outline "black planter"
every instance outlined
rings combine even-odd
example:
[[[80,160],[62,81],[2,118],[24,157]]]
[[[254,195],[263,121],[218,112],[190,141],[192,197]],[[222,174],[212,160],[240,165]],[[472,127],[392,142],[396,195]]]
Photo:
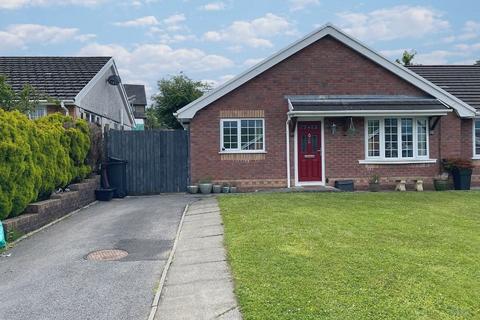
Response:
[[[453,168],[452,173],[454,182],[454,186],[455,190],[470,190],[471,184],[472,169]]]
[[[116,189],[111,188],[109,189],[99,189],[95,190],[95,195],[97,200],[100,201],[108,201],[112,200],[115,190]]]

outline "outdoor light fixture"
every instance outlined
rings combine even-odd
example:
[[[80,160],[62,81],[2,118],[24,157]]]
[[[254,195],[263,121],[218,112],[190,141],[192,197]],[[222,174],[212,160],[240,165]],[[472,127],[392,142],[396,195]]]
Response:
[[[334,135],[336,134],[337,126],[333,121],[330,126],[332,136],[333,135]]]
[[[107,78],[107,82],[111,85],[114,85],[115,86],[120,84],[121,82],[121,78],[117,75],[112,75]]]

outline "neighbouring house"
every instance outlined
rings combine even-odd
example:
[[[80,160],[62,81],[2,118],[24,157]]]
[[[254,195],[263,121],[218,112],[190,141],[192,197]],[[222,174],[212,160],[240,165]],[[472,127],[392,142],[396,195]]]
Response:
[[[336,180],[353,179],[359,188],[366,187],[372,175],[379,175],[383,184],[394,184],[397,179],[423,179],[427,187],[432,185],[432,179],[441,172],[441,159],[456,157],[476,159],[472,185],[480,185],[480,66],[418,66],[407,68],[384,57],[332,25],[328,24],[304,37],[181,109],[174,115],[190,132],[191,178],[193,182],[209,176],[218,183],[227,182],[234,183],[245,189],[322,185],[333,185]]]
[[[145,110],[147,105],[147,101],[145,87],[144,85],[130,84],[123,84],[128,98],[132,106],[136,124],[135,130],[144,130],[146,114],[145,116]]]
[[[30,84],[40,93],[55,101],[42,100],[37,108],[30,116],[34,119],[49,114],[57,112],[68,114],[74,118],[81,118],[94,123],[114,129],[129,129],[135,126],[134,116],[118,72],[114,59],[110,57],[0,57],[0,74],[7,76],[7,81],[15,90],[19,90],[26,84]]]

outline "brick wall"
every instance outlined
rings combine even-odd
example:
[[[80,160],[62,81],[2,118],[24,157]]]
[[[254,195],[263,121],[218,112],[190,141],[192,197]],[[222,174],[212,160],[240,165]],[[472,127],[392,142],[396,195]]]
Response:
[[[52,195],[50,199],[38,202],[32,203],[27,207],[22,215],[2,221],[6,234],[10,230],[14,230],[26,233],[33,231],[71,212],[83,207],[91,202],[95,201],[95,195],[94,190],[99,187],[100,180],[99,176],[89,179],[87,179],[80,183],[70,185],[70,192]]]
[[[299,52],[236,89],[198,112],[190,124],[191,136],[191,170],[193,183],[205,177],[210,177],[219,182],[225,181],[234,182],[242,188],[281,187],[286,186],[286,159],[285,126],[288,108],[285,95],[396,95],[429,96],[423,92],[332,38],[327,36]],[[330,120],[345,122],[345,119],[327,119],[325,133],[326,175],[332,183],[336,178],[354,178],[360,183],[366,184],[369,178],[374,172],[386,177],[408,176],[431,178],[439,172],[439,166],[435,164],[373,166],[359,164],[357,160],[364,159],[364,135],[363,118],[355,118],[355,126],[358,132],[353,136],[348,136],[340,132],[333,136],[328,128]],[[262,111],[265,115],[265,139],[266,153],[264,158],[260,157],[255,159],[236,157],[226,157],[219,154],[220,146],[220,117],[227,114],[243,114]],[[453,113],[442,119],[434,134],[430,136],[430,158],[440,158],[439,148],[445,149],[445,154],[449,156],[468,154],[468,149],[462,145],[469,143],[463,132],[469,124],[459,119]],[[294,141],[291,137],[291,177],[293,183],[294,175]]]

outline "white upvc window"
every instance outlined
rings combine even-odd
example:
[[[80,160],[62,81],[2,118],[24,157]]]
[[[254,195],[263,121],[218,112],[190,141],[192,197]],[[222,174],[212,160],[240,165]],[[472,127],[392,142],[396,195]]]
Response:
[[[220,152],[225,153],[252,153],[265,152],[265,127],[263,118],[249,118],[247,119],[221,119],[220,124]]]
[[[365,125],[365,148],[366,160],[377,160],[392,161],[424,160],[429,159],[429,126],[427,118],[407,117],[387,117],[383,118],[366,118]]]
[[[39,105],[35,107],[35,109],[31,112],[30,113],[30,119],[34,120],[42,117],[47,115],[47,107],[44,105]]]
[[[473,138],[473,152],[474,158],[476,158],[480,159],[480,118],[475,118],[477,119],[474,119]]]

